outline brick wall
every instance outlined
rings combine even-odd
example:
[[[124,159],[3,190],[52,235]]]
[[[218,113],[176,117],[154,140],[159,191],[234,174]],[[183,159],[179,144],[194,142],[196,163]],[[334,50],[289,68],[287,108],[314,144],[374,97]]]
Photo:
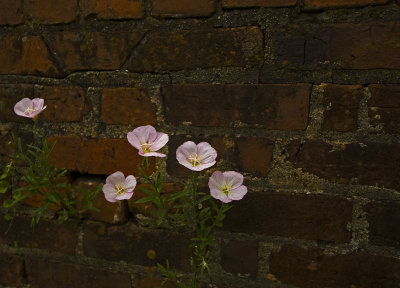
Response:
[[[213,169],[234,170],[244,174],[249,193],[230,210],[213,252],[213,281],[219,288],[268,287],[287,288],[400,287],[400,0],[56,0],[0,0],[0,107],[1,135],[13,130],[24,139],[32,139],[31,121],[13,115],[13,105],[23,97],[40,97],[46,99],[47,108],[39,119],[38,128],[57,143],[51,162],[71,170],[73,185],[93,187],[117,170],[138,175],[136,165],[142,160],[126,140],[126,133],[137,126],[149,124],[170,135],[167,160],[159,159],[150,164],[160,166],[166,176],[166,194],[177,190],[188,171],[175,162],[175,149],[186,139],[209,141],[219,154],[216,167],[202,174],[204,184]],[[80,221],[58,225],[49,217],[43,219],[33,232],[29,227],[29,207],[37,205],[38,199],[27,200],[11,224],[0,217],[0,286],[19,287],[93,287],[150,288],[161,284],[161,275],[154,264],[167,261],[182,274],[188,271],[188,236],[166,230],[145,228],[137,215],[150,208],[133,203],[141,196],[138,192],[128,203],[110,204],[101,195],[94,202],[102,213],[89,213]],[[10,149],[4,136],[0,144],[0,155],[3,160]]]

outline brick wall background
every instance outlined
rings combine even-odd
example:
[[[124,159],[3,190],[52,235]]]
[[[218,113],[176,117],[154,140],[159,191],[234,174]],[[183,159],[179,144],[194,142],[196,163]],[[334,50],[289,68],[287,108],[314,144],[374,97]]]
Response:
[[[321,288],[400,287],[400,1],[390,0],[20,0],[0,0],[0,115],[2,139],[0,149],[2,160],[10,148],[7,144],[7,131],[13,131],[25,139],[31,139],[31,121],[14,115],[12,107],[23,97],[44,97],[48,106],[39,119],[39,129],[57,141],[52,162],[71,171],[70,181],[76,185],[91,187],[104,180],[107,175],[118,170],[138,176],[136,165],[142,160],[126,140],[126,133],[141,125],[150,124],[170,135],[167,160],[152,161],[166,173],[166,193],[175,191],[188,172],[175,161],[175,148],[188,139],[209,141],[218,151],[218,164],[202,175],[205,182],[213,170],[234,170],[244,173],[249,192],[229,213],[214,250],[213,281],[217,287],[242,288]],[[91,214],[81,221],[58,225],[48,217],[32,231],[29,227],[29,207],[37,205],[40,198],[27,201],[11,225],[0,217],[0,284],[4,287],[94,287],[145,288],[154,287],[161,282],[155,263],[168,261],[182,273],[187,272],[188,237],[165,230],[153,230],[142,226],[137,214],[151,208],[134,204],[141,195],[138,191],[128,205],[106,203],[101,194],[95,204],[102,212]]]

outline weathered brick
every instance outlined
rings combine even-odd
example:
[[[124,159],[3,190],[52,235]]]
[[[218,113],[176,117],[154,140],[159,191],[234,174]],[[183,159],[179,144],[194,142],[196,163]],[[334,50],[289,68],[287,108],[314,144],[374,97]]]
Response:
[[[169,155],[167,159],[167,170],[168,174],[179,177],[186,177],[190,176],[192,171],[177,162],[176,157],[176,149],[186,141],[192,141],[197,144],[201,142],[208,142],[217,152],[217,166],[220,159],[226,158],[228,149],[227,142],[227,138],[211,135],[207,137],[203,136],[190,138],[183,136],[171,136],[168,145]]]
[[[0,74],[26,74],[30,75],[53,76],[59,75],[58,69],[54,63],[50,54],[45,44],[40,36],[25,36],[21,38],[20,36],[4,36],[0,38],[0,64]]]
[[[322,127],[322,130],[327,131],[349,132],[354,131],[357,129],[358,112],[360,100],[363,93],[361,85],[327,85],[324,90],[323,102],[325,107],[324,116]]]
[[[133,53],[130,63],[126,65],[126,69],[137,72],[170,71],[189,69],[232,66],[239,67],[257,66],[262,63],[263,55],[263,38],[261,30],[257,27],[241,27],[239,28],[221,28],[210,30],[189,30],[169,32],[161,31],[155,31],[148,34],[145,40],[140,43]]]
[[[153,277],[144,277],[140,278],[135,278],[135,286],[133,287],[142,288],[148,288],[161,287],[172,288],[176,287],[172,284],[174,283],[169,283],[166,279]]]
[[[22,258],[16,255],[9,254],[1,252],[0,255],[0,285],[12,286],[16,286],[20,287],[24,281],[24,263]]]
[[[47,107],[43,112],[44,119],[48,122],[66,122],[81,121],[82,119],[84,110],[88,110],[88,103],[86,103],[85,98],[86,91],[83,88],[75,86],[60,87],[52,86],[37,86],[35,92],[35,97],[41,98],[45,99],[45,104]]]
[[[215,0],[195,0],[191,1],[179,0],[152,0],[152,15],[159,15],[165,17],[189,17],[204,16],[208,16],[215,12]]]
[[[73,255],[77,244],[77,237],[78,229],[76,223],[70,222],[60,224],[55,221],[46,220],[42,218],[39,223],[33,230],[31,226],[31,217],[15,215],[12,222],[6,221],[2,215],[0,215],[0,226],[2,231],[8,230],[8,233],[0,233],[0,243],[14,246],[16,245],[25,248],[34,248],[45,249],[54,252],[59,252],[65,254]]]
[[[93,205],[100,211],[89,210],[84,213],[84,218],[107,223],[113,224],[117,224],[126,223],[129,218],[129,210],[126,201],[118,201],[114,203],[107,202],[102,191],[92,200]],[[73,183],[75,197],[80,201],[82,199],[82,195],[79,189],[84,189],[89,191],[93,191],[97,188],[99,184],[106,182],[99,178],[89,177],[81,177]]]
[[[98,19],[138,19],[143,17],[143,0],[85,0],[81,1],[81,2],[82,14],[85,18],[86,16],[95,14]]]
[[[3,25],[17,25],[23,23],[22,5],[22,1],[18,0],[0,0],[0,7],[3,7],[0,11],[0,26]]]
[[[400,247],[400,228],[398,224],[400,220],[400,207],[399,203],[391,201],[372,201],[364,208],[367,214],[367,218],[369,225],[369,237],[370,243],[377,245],[382,245],[389,246]]]
[[[330,144],[318,141],[312,141],[302,144],[295,142],[291,143],[288,147],[288,160],[297,168],[302,168],[303,171],[314,174],[322,178],[341,183],[347,183],[356,181],[360,184],[374,186],[376,185],[388,188],[400,189],[400,182],[399,171],[397,167],[400,160],[400,145],[396,144],[387,144],[367,142],[363,143],[357,143],[343,144],[335,146]]]
[[[314,248],[307,249],[290,245],[284,245],[279,252],[272,253],[269,260],[270,273],[275,276],[277,280],[287,284],[291,284],[300,287],[314,288],[365,287],[378,287],[387,288],[398,287],[400,284],[400,278],[399,274],[400,266],[400,261],[394,258],[381,256],[372,255],[365,253],[352,252],[338,255],[324,254],[322,250]]]
[[[272,39],[274,44],[273,51],[276,60],[275,64],[279,67],[308,69],[310,70],[321,69],[321,65],[325,66],[334,64],[335,68],[352,69],[399,69],[400,65],[400,45],[397,44],[400,38],[400,26],[398,23],[389,22],[380,24],[351,24],[347,23],[341,24],[321,24],[289,25],[275,29]],[[264,68],[263,73],[270,73],[270,68],[268,64]]]
[[[37,21],[43,23],[55,24],[60,23],[68,23],[73,21],[77,18],[78,6],[76,0],[59,0],[52,2],[45,0],[27,0],[25,3],[25,10],[24,12],[32,17],[34,21]]]
[[[102,94],[101,121],[107,124],[129,124],[137,126],[146,125],[155,125],[157,121],[156,116],[156,107],[151,101],[149,95],[143,90],[136,88],[130,88],[121,87],[117,88],[104,88]]]
[[[311,85],[307,84],[245,85],[236,85],[232,84],[224,85],[196,84],[198,85],[184,84],[182,85],[171,85],[162,88],[162,93],[164,98],[166,121],[174,125],[180,125],[185,122],[189,122],[194,126],[230,126],[239,121],[253,127],[262,127],[275,130],[305,130],[308,122],[309,104]]]
[[[297,0],[223,0],[222,5],[223,3],[223,7],[230,8],[255,7],[285,7],[294,6],[297,4]]]
[[[93,268],[85,264],[69,262],[61,262],[61,260],[51,260],[32,256],[26,260],[26,270],[29,282],[34,288],[38,287],[55,288],[65,287],[84,288],[95,286],[99,288],[119,287],[124,288],[131,288],[131,281],[129,273],[113,272],[109,269]]]
[[[382,126],[384,132],[389,133],[400,133],[400,85],[385,85],[373,84],[368,86],[371,93],[371,97],[368,102],[369,110],[369,114],[371,121],[371,125],[378,125]]]
[[[180,270],[189,268],[190,252],[189,244],[190,242],[189,237],[166,230],[148,229],[137,227],[132,223],[116,226],[107,226],[103,224],[94,222],[87,222],[84,226],[83,247],[85,255],[96,258],[100,258],[112,261],[124,261],[138,265],[153,266],[157,263],[165,265],[167,259],[171,266]]]
[[[125,139],[91,139],[75,136],[56,136],[47,138],[49,143],[57,141],[55,147],[50,156],[50,163],[60,168],[65,168],[74,171],[78,171],[83,174],[87,173],[92,174],[98,174],[107,175],[121,170],[125,175],[139,175],[137,165],[140,164],[143,158],[137,154],[137,150]],[[151,167],[154,167],[154,159],[150,159]]]
[[[236,140],[237,150],[236,154],[237,158],[238,167],[240,171],[252,173],[253,175],[260,176],[267,176],[269,172],[272,155],[274,147],[274,144],[272,140],[253,137],[241,137]]]
[[[256,278],[258,271],[258,242],[254,241],[250,241],[224,240],[221,244],[221,264],[222,268],[226,271],[242,277],[247,277]]]
[[[21,139],[22,148],[25,150],[26,149],[26,145],[34,143],[33,142],[34,136],[32,131],[25,131],[21,129],[22,130],[16,131],[9,131],[5,132],[5,134],[0,136],[0,161],[8,162],[10,159],[10,157],[15,150],[16,152],[17,146],[16,139],[19,138]],[[12,135],[12,134],[14,134],[14,139]]]
[[[303,10],[309,11],[314,10],[318,10],[330,8],[337,8],[356,7],[360,7],[372,5],[378,5],[385,4],[389,2],[389,0],[304,0],[303,5]]]
[[[69,31],[55,32],[46,35],[50,45],[61,61],[66,69],[71,71],[95,69],[102,70],[112,70],[119,69],[126,60],[131,48],[136,45],[142,36],[143,32],[134,30],[134,31],[91,32],[83,31]]]
[[[32,123],[32,120],[16,115],[14,111],[14,107],[17,102],[24,98],[33,98],[34,92],[34,86],[29,84],[2,84],[0,87],[0,121],[5,122],[15,122],[28,123]]]
[[[339,197],[323,195],[314,195],[294,194],[282,192],[276,193],[269,192],[255,193],[250,192],[241,200],[234,203],[232,209],[228,211],[227,216],[224,222],[224,229],[234,232],[263,234],[267,235],[289,237],[293,237],[301,239],[309,239],[333,242],[348,242],[351,237],[351,233],[347,229],[347,224],[351,222],[352,208],[352,204],[350,200]]]

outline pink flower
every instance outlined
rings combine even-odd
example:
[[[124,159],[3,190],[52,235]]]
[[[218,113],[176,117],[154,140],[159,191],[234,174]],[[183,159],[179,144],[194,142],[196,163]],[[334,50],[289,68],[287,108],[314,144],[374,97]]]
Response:
[[[247,186],[242,185],[243,181],[243,175],[237,172],[232,171],[228,171],[223,173],[219,171],[215,171],[209,179],[209,184],[210,192],[212,197],[221,201],[225,203],[229,203],[233,200],[241,200],[247,192]]]
[[[202,142],[196,145],[193,141],[187,141],[177,148],[176,153],[176,158],[180,164],[194,171],[199,171],[203,170],[212,166],[216,163],[217,152],[210,144],[206,142]]]
[[[169,138],[167,134],[156,131],[154,127],[149,125],[143,126],[138,127],[131,132],[127,133],[127,138],[130,144],[134,147],[139,150],[138,154],[142,156],[149,156],[164,157],[167,155],[160,153],[154,152],[162,148],[169,140]]]
[[[32,100],[28,98],[23,98],[22,100],[15,104],[14,109],[14,111],[17,115],[30,118],[33,118],[44,110],[47,106],[43,106],[44,104],[44,99],[39,98],[35,98]]]
[[[134,176],[130,175],[125,178],[124,174],[119,171],[107,176],[106,182],[103,186],[102,190],[107,201],[111,202],[115,202],[118,200],[130,199],[133,195],[133,191],[136,185],[136,179]]]

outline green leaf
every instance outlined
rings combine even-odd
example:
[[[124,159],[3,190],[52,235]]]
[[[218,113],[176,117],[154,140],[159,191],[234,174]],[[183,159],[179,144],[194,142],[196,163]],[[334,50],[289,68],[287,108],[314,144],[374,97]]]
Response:
[[[134,203],[139,204],[145,203],[149,202],[152,202],[152,198],[150,197],[144,197],[139,199]]]
[[[6,193],[9,187],[9,183],[8,182],[3,180],[4,181],[0,181],[0,194],[2,194]]]

